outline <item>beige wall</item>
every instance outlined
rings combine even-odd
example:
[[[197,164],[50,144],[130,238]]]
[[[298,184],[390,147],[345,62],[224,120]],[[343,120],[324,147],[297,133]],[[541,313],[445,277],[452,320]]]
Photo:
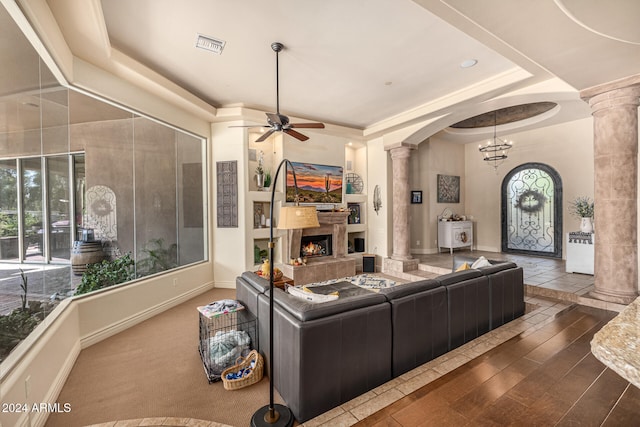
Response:
[[[586,196],[593,198],[594,173],[593,156],[593,136],[592,119],[588,118],[531,131],[501,136],[513,140],[514,145],[506,162],[499,167],[496,174],[491,166],[484,164],[478,151],[478,142],[467,144],[465,148],[466,165],[465,170],[465,198],[467,214],[473,216],[475,223],[475,239],[477,248],[482,250],[501,251],[500,192],[502,181],[508,172],[523,163],[536,162],[547,164],[556,170],[562,179],[563,189],[563,233],[579,230],[579,220],[569,214],[568,204],[577,196]]]
[[[472,217],[474,222],[474,239],[478,250],[501,251],[500,194],[502,181],[508,172],[519,165],[530,162],[544,163],[552,167],[560,174],[563,185],[563,232],[576,231],[579,226],[578,220],[570,215],[568,205],[577,196],[593,196],[593,142],[592,119],[588,118],[536,130],[500,136],[516,141],[507,161],[499,167],[496,174],[493,168],[483,162],[477,147],[480,141],[463,145],[452,144],[439,139],[437,135],[420,144],[411,159],[410,185],[412,190],[423,190],[423,204],[411,204],[411,250],[415,255],[437,252],[437,218],[446,207],[455,213]],[[461,176],[461,195],[459,204],[437,204],[437,174],[456,175]]]
[[[412,155],[410,163],[410,184],[411,190],[422,190],[423,204],[410,204],[410,216],[411,238],[410,245],[412,253],[417,254],[433,253],[437,251],[437,218],[447,208],[459,215],[465,215],[465,153],[464,146],[445,142],[435,136],[418,145],[417,149]],[[460,203],[437,203],[437,175],[451,175],[460,177]]]

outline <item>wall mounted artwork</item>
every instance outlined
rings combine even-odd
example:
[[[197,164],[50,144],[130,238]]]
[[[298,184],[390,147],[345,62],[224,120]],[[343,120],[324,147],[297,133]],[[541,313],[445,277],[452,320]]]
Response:
[[[237,161],[221,161],[216,163],[217,193],[217,226],[220,228],[231,228],[238,227],[238,191],[237,168]]]
[[[443,175],[437,174],[437,203],[459,203],[460,199],[460,177],[458,176]]]

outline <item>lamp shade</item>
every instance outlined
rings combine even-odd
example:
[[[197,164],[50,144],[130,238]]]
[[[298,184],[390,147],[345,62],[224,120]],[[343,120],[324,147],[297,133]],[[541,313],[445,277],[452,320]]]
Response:
[[[278,225],[277,226],[278,229],[298,229],[318,227],[320,226],[315,206],[284,206],[280,208]]]

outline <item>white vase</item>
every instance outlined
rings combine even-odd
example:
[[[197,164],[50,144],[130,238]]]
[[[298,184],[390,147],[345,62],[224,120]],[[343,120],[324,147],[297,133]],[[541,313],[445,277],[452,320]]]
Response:
[[[580,228],[581,232],[586,233],[592,233],[593,231],[593,227],[592,218],[588,217],[584,217],[582,218],[581,219],[581,226]]]

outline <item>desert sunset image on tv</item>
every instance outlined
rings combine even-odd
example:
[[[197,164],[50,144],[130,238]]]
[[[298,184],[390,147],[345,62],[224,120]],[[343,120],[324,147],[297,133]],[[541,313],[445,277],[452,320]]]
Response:
[[[342,196],[343,168],[340,166],[333,166],[307,163],[291,162],[295,171],[298,189],[299,203],[342,203]],[[286,202],[293,202],[295,194],[293,175],[290,168],[287,164],[287,177]]]

